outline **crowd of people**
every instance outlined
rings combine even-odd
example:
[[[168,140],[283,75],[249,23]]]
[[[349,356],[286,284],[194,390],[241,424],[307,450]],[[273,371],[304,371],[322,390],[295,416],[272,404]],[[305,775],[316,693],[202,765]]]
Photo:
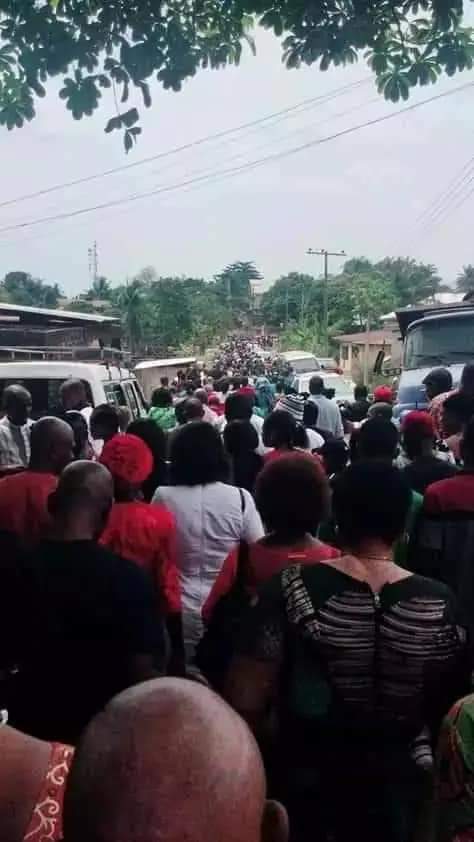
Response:
[[[3,570],[0,601],[0,823],[2,842],[200,842],[211,838],[241,842],[344,842],[351,837],[369,842],[468,842],[474,839],[474,697],[471,686],[474,609],[474,365],[467,365],[455,390],[448,369],[434,369],[425,380],[427,407],[394,420],[392,388],[356,386],[353,402],[341,409],[327,394],[322,376],[311,378],[308,395],[297,395],[265,374],[250,373],[244,345],[223,350],[223,365],[236,369],[230,377],[218,369],[198,383],[187,375],[173,385],[164,380],[153,396],[148,417],[132,421],[113,404],[90,407],[81,381],[66,381],[61,388],[61,413],[31,422],[31,396],[21,384],[5,388],[0,429],[0,546]]]

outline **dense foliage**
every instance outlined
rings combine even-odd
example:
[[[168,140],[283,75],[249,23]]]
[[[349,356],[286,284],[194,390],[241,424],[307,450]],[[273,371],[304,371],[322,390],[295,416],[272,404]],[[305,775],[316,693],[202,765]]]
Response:
[[[121,317],[131,350],[160,354],[187,348],[202,352],[233,329],[265,324],[268,330],[282,333],[283,346],[318,349],[323,315],[323,280],[312,275],[295,272],[281,277],[261,296],[256,285],[263,278],[253,262],[238,262],[228,266],[211,280],[189,277],[160,277],[152,267],[146,267],[129,283],[114,287],[105,277],[98,277],[87,290],[67,305],[68,309],[86,312],[96,311]],[[329,278],[329,316],[330,334],[364,330],[368,320],[372,328],[381,325],[380,316],[396,308],[427,300],[444,289],[435,267],[407,258],[386,258],[376,263],[362,257],[346,261],[341,274]],[[23,272],[9,272],[0,286],[0,299],[14,303],[48,307],[57,307],[61,293],[57,284],[49,285]],[[456,280],[461,291],[474,290],[474,266],[465,266]]]
[[[122,130],[126,150],[130,150],[140,133],[138,105],[151,106],[153,81],[176,91],[201,68],[239,64],[244,44],[254,49],[251,33],[256,24],[273,31],[282,41],[284,61],[289,68],[316,63],[322,71],[331,66],[356,62],[361,51],[376,76],[378,90],[391,100],[408,99],[410,87],[435,82],[442,72],[451,75],[472,66],[474,47],[471,29],[462,26],[463,0],[278,0],[170,0],[166,3],[145,0],[0,0],[0,123],[12,129],[35,117],[37,97],[44,97],[49,77],[62,76],[60,96],[75,119],[91,115],[99,106],[105,93],[112,114],[105,131]]]

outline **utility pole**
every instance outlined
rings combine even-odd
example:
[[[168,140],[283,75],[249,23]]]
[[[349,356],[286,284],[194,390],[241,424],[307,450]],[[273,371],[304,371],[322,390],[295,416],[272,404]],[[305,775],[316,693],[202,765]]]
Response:
[[[339,257],[346,256],[346,252],[343,250],[336,252],[331,252],[325,249],[315,249],[309,248],[307,252],[308,255],[315,256],[315,255],[324,257],[324,274],[323,297],[323,322],[324,346],[325,354],[328,355],[329,351],[329,336],[328,313],[328,257]]]

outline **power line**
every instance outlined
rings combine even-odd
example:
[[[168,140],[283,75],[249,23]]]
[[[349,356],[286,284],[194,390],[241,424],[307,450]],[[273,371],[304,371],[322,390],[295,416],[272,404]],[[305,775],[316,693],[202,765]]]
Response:
[[[471,157],[456,175],[449,183],[447,188],[440,193],[427,207],[419,216],[417,220],[418,223],[427,224],[439,214],[443,212],[444,208],[448,205],[456,193],[463,188],[466,179],[471,173],[474,168],[474,157]]]
[[[298,153],[305,150],[351,134],[361,129],[379,124],[438,100],[455,94],[474,86],[474,82],[470,82],[448,91],[438,94],[390,113],[342,130],[336,133],[321,138],[317,138],[295,147],[272,154],[256,160],[245,163],[237,167],[225,169],[179,182],[171,185],[166,185],[146,192],[133,194],[117,199],[82,208],[21,223],[17,223],[0,228],[0,234],[74,217],[111,207],[169,192],[197,183],[201,183],[217,177],[226,178],[263,165]]]
[[[228,164],[233,161],[245,157],[249,154],[287,140],[292,137],[310,129],[318,128],[324,124],[346,116],[376,102],[380,102],[380,96],[375,96],[345,110],[330,114],[316,122],[312,122],[308,125],[300,127],[272,140],[268,139],[249,149],[225,157],[219,164]],[[182,189],[181,193],[187,193],[204,186],[198,179],[194,179],[194,176],[207,175],[207,184],[211,184],[215,181],[224,181],[227,176],[221,176],[219,169],[216,173],[215,167],[208,166],[197,169],[193,168],[183,173],[183,177],[190,179]],[[24,238],[19,242],[27,242],[43,235],[38,233],[32,237]],[[171,167],[165,167],[152,172],[159,174],[168,171]],[[152,190],[156,187],[161,185],[155,185]],[[128,212],[127,207],[124,212]],[[152,196],[143,198],[152,198]]]
[[[83,184],[142,166],[161,159],[172,156],[196,147],[263,124],[272,120],[276,121],[299,110],[304,110],[316,104],[327,102],[354,88],[367,84],[371,78],[365,78],[317,96],[302,101],[294,105],[246,123],[208,135],[148,157],[97,173],[92,174],[45,188],[0,202],[0,208],[9,206]]]

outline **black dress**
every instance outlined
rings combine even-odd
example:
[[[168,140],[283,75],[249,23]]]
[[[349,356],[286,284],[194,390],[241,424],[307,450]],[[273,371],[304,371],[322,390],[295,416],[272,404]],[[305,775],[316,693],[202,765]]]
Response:
[[[386,586],[376,595],[369,586],[323,563],[312,567],[289,567],[262,589],[258,603],[249,616],[239,651],[255,659],[279,664],[278,735],[268,770],[275,795],[283,800],[289,810],[293,840],[350,840],[406,842],[411,838],[418,800],[420,774],[412,757],[413,742],[426,728],[433,735],[452,701],[464,690],[460,662],[464,648],[462,631],[457,626],[454,598],[446,586],[416,575]]]

